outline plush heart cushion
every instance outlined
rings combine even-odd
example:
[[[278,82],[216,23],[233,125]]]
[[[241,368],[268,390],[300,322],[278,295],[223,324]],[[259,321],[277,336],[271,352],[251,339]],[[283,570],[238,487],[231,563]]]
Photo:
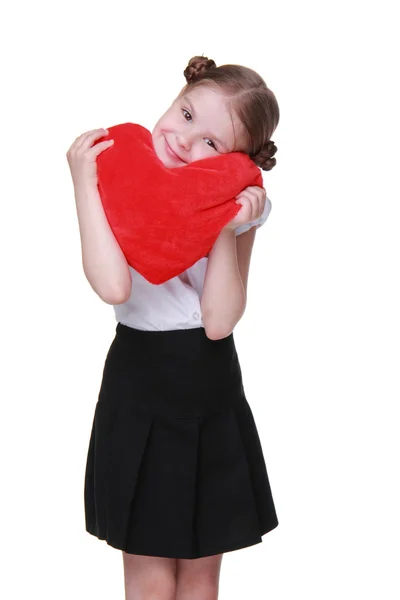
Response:
[[[246,187],[252,185],[263,186],[261,171],[245,153],[236,152],[195,161],[183,167],[167,168],[157,156],[152,141],[152,134],[145,128],[135,123],[125,123],[108,128],[109,134],[96,141],[97,143],[113,138],[114,144],[99,154],[97,158],[98,189],[109,224],[129,264],[153,284],[160,284],[181,273],[208,254],[223,227],[232,220],[242,207],[235,202],[235,197]]]

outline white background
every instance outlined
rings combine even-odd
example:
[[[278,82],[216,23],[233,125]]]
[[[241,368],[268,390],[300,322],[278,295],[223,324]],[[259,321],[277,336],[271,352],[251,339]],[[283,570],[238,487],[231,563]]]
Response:
[[[141,3],[139,2],[21,2],[2,8],[1,182],[2,200],[2,335],[3,357],[1,384],[1,498],[2,596],[8,600],[37,596],[46,599],[123,599],[122,553],[89,535],[84,528],[83,481],[88,442],[105,356],[115,331],[114,311],[94,294],[83,273],[73,187],[65,154],[76,137],[85,131],[133,120],[151,129],[185,83],[182,73],[190,57],[203,53],[220,64],[239,63],[259,71],[278,99],[282,118],[272,138],[278,147],[276,167],[263,178],[273,207],[267,223],[258,231],[251,268],[247,311],[235,332],[248,398],[259,429],[280,524],[256,546],[225,554],[221,567],[220,599],[333,600],[375,599],[399,600],[399,421],[395,416],[399,398],[399,255],[399,161],[398,24],[394,18],[395,2],[286,2]]]

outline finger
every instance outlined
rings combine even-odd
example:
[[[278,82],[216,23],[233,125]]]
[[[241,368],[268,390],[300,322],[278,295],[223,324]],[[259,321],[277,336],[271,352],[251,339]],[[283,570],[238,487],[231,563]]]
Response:
[[[252,216],[251,220],[254,221],[258,219],[261,215],[263,210],[263,197],[259,190],[255,195],[256,197],[252,205]]]
[[[240,193],[237,197],[237,198],[240,197],[246,198],[251,201],[254,201],[256,198],[256,193],[253,191],[251,191],[247,188],[241,192]]]
[[[104,130],[94,130],[86,132],[82,134],[76,138],[71,146],[68,151],[68,153],[74,153],[80,151],[83,147],[85,150],[86,146],[86,141],[89,135],[94,135],[97,131],[100,135],[100,131],[102,131],[104,136],[106,130],[102,129]]]
[[[75,146],[77,150],[84,149],[91,147],[96,139],[98,139],[109,134],[109,131],[103,128],[98,128],[100,129],[91,130],[82,134],[83,135],[79,136],[75,142]]]
[[[258,211],[256,218],[259,218],[263,213],[265,205],[266,199],[266,193],[264,188],[261,188],[261,189],[258,195],[259,196]]]
[[[262,214],[264,211],[266,203],[266,193],[264,193],[261,198],[260,207],[260,213]]]
[[[257,196],[257,208],[256,213],[253,220],[257,219],[263,214],[265,206],[266,198],[266,191],[264,187],[259,187],[255,189],[255,192]]]
[[[260,209],[260,197],[259,199],[260,194],[259,192],[251,191],[247,188],[240,193],[241,197],[246,199],[249,203],[249,213],[250,217],[249,220],[255,220],[258,216]]]
[[[114,141],[112,138],[111,140],[107,140],[96,144],[91,148],[89,149],[88,153],[92,158],[95,157],[109,147],[113,145]]]
[[[254,193],[258,196],[262,198],[266,198],[267,195],[266,190],[264,187],[258,186],[251,186],[248,188],[246,188],[250,191]]]
[[[244,189],[258,194],[259,193],[265,193],[266,195],[266,191],[264,187],[260,186],[248,186],[248,187]]]
[[[244,197],[237,202],[242,205],[242,207],[238,212],[236,216],[238,223],[239,224],[243,224],[251,220],[252,208],[252,204],[251,202],[248,198]]]

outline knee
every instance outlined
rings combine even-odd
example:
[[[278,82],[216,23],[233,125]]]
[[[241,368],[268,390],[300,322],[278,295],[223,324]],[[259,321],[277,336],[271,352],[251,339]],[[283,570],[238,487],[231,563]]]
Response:
[[[138,581],[128,589],[126,589],[126,600],[176,600],[176,580],[171,577],[165,576],[159,576],[152,579]]]
[[[176,579],[171,576],[164,576],[158,577],[146,582],[142,587],[141,593],[137,595],[138,600],[161,600],[175,600],[176,596]]]
[[[219,580],[222,557],[224,555],[221,554],[208,557],[204,557],[192,560],[180,559],[177,560],[177,589],[176,600],[217,600],[219,588]]]
[[[219,585],[215,578],[209,579],[201,579],[194,577],[189,577],[183,578],[178,582],[176,597],[176,600],[217,600],[218,598]]]
[[[125,594],[125,600],[175,600],[176,596],[176,559],[165,559],[157,557],[150,557],[130,554],[123,552],[124,564]]]

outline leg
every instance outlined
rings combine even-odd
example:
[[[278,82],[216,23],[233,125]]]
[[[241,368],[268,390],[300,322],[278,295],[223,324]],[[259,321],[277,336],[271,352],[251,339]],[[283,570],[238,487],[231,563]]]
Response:
[[[220,554],[197,559],[177,559],[177,583],[176,600],[217,600],[218,596],[219,582],[219,578],[223,554]]]
[[[176,596],[176,559],[130,554],[122,550],[123,560],[125,591],[125,600],[175,600]]]

